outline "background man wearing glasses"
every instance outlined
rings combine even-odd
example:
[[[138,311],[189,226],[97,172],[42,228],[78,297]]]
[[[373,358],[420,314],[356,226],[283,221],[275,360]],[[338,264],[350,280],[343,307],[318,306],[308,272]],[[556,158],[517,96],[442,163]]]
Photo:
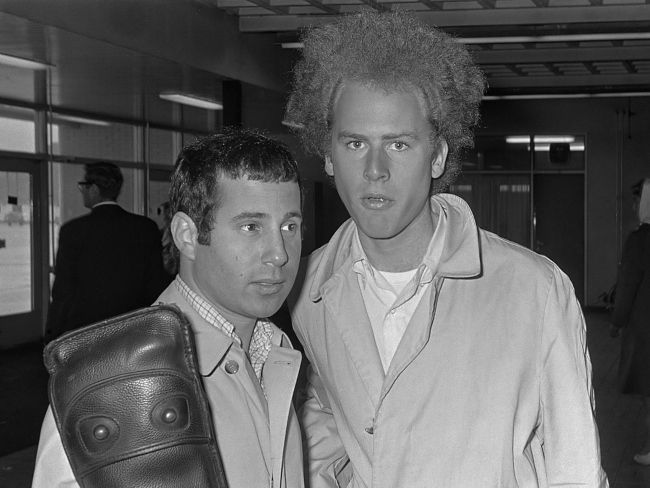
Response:
[[[55,269],[55,279],[52,290],[52,301],[49,308],[46,332],[48,339],[56,337],[68,330],[148,305],[159,295],[169,280],[163,272],[160,235],[156,225],[151,219],[125,211],[116,202],[122,186],[123,178],[119,168],[111,163],[98,162],[85,165],[85,179],[78,183],[85,207],[91,209],[90,213],[68,222],[61,227]]]

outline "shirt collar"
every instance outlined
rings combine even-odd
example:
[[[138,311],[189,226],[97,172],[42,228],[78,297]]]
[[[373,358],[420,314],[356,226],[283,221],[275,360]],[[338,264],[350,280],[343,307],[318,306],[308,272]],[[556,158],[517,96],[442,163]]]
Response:
[[[175,280],[175,284],[179,292],[187,301],[192,308],[209,324],[222,332],[241,348],[243,346],[242,341],[236,332],[234,325],[229,322],[212,304],[196,293],[177,275]],[[258,319],[255,325],[248,352],[250,360],[258,380],[262,383],[262,370],[271,349],[273,334],[273,330],[272,323],[265,319]]]

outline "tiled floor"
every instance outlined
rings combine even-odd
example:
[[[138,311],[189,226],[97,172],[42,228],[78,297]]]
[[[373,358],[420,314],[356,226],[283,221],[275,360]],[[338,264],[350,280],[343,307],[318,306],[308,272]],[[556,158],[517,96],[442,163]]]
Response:
[[[642,407],[640,399],[621,395],[616,390],[615,385],[616,367],[618,356],[619,339],[611,339],[608,334],[607,315],[599,312],[587,312],[589,346],[593,365],[593,374],[597,405],[597,416],[600,430],[603,465],[608,475],[611,488],[650,488],[650,467],[637,466],[631,458],[641,444],[642,432],[640,422]],[[36,447],[31,446],[0,458],[0,488],[25,488],[30,486]],[[5,402],[13,399],[5,397],[2,382],[5,372],[0,370],[0,388]],[[40,423],[40,419],[33,416],[24,418],[25,423]],[[0,426],[8,420],[0,418]],[[35,356],[35,360],[40,361],[40,356]],[[24,379],[29,383],[29,378]]]

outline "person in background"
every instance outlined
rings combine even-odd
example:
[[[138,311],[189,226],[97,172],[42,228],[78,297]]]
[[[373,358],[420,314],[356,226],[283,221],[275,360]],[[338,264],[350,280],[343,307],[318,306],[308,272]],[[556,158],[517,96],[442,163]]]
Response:
[[[633,186],[634,207],[637,212],[640,226],[628,236],[624,247],[617,280],[615,302],[612,319],[615,337],[622,329],[621,353],[619,367],[619,382],[622,393],[640,395],[643,401],[644,413],[643,417],[645,434],[643,444],[638,453],[633,456],[634,461],[643,465],[650,466],[650,179],[646,178]]]
[[[333,180],[350,216],[326,245],[312,253],[290,299],[294,327],[312,368],[307,399],[301,410],[311,488],[331,487],[374,488],[416,487],[477,488],[575,486],[606,487],[608,483],[601,462],[585,322],[570,280],[552,261],[477,227],[469,206],[459,197],[444,193],[461,169],[461,151],[473,143],[472,127],[477,123],[485,79],[464,47],[447,35],[404,13],[364,12],[312,29],[303,37],[304,49],[296,67],[285,122],[296,130],[306,148],[323,157],[325,171]]]
[[[255,131],[242,129],[225,129],[218,133],[198,139],[180,152],[171,178],[170,199],[172,218],[170,229],[180,257],[178,275],[155,302],[177,305],[190,322],[193,331],[199,370],[207,396],[217,441],[229,488],[300,488],[304,486],[301,434],[291,400],[301,362],[301,353],[293,349],[287,336],[268,320],[282,305],[293,284],[299,266],[302,233],[301,190],[297,164],[285,146]],[[77,488],[52,412],[49,408],[42,427],[32,488]],[[137,344],[133,348],[146,349],[146,344]]]
[[[173,278],[178,272],[178,252],[174,244],[172,235],[171,234],[171,223],[172,217],[170,204],[167,200],[158,207],[157,211],[161,218],[162,223],[160,229],[163,261],[163,265],[166,272]]]
[[[120,168],[111,163],[99,162],[85,165],[85,177],[77,184],[85,207],[91,209],[90,213],[65,223],[60,229],[58,249],[55,262],[55,275],[46,325],[46,338],[52,339],[69,330],[148,305],[159,295],[167,283],[163,269],[160,236],[157,226],[151,219],[128,212],[116,203],[124,181]]]

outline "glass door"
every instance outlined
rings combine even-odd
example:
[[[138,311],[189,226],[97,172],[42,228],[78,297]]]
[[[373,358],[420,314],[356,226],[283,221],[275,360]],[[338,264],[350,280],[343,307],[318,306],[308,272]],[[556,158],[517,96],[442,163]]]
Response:
[[[39,214],[35,203],[39,190],[38,161],[0,158],[0,349],[40,339],[43,314],[42,293],[41,251],[42,247]]]

